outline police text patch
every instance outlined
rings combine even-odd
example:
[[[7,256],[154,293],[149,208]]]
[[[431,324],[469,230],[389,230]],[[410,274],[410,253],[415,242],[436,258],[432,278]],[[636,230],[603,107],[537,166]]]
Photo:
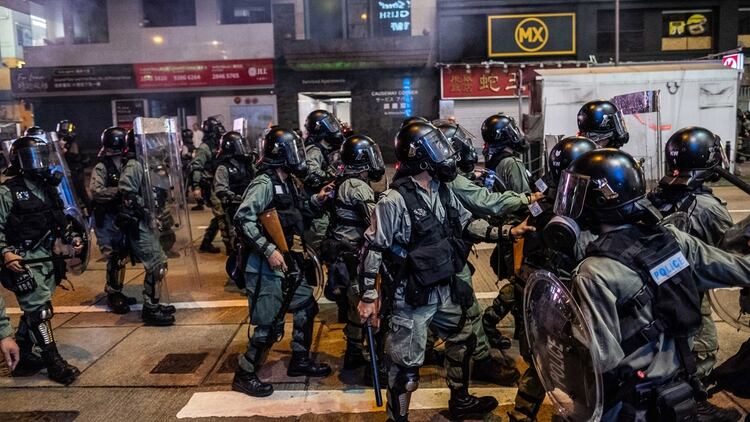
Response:
[[[548,187],[544,181],[540,178],[536,180],[535,185],[537,187],[538,191],[544,193],[548,188]]]
[[[651,269],[650,270],[651,276],[658,286],[660,285],[684,269],[688,268],[690,264],[688,262],[681,251],[680,251],[666,259]]]
[[[536,217],[542,214],[543,210],[539,204],[538,202],[534,202],[530,204],[529,203],[528,208],[533,217]]]

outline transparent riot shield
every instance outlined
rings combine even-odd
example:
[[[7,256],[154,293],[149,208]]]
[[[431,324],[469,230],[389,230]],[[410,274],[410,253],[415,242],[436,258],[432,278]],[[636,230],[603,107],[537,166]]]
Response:
[[[241,134],[242,137],[245,138],[247,137],[247,119],[243,117],[232,120],[234,121],[233,122],[233,126],[232,130]]]
[[[535,367],[548,396],[561,416],[570,421],[597,421],[601,418],[603,410],[603,390],[602,377],[593,332],[587,322],[570,292],[558,278],[550,272],[539,271],[531,275],[524,292],[524,317],[527,336]]]
[[[709,291],[709,299],[712,307],[717,314],[727,323],[739,330],[750,332],[750,288],[728,288],[724,289],[715,289]]]
[[[57,189],[63,204],[65,214],[74,231],[82,236],[84,246],[81,253],[75,254],[71,245],[66,244],[59,240],[55,244],[55,253],[68,257],[66,261],[67,271],[75,275],[79,275],[85,271],[88,265],[91,250],[90,229],[88,222],[82,211],[81,203],[75,192],[72,182],[72,175],[65,159],[64,152],[55,132],[48,132],[46,138],[50,152],[50,171],[60,173],[62,177]]]
[[[149,214],[151,227],[169,260],[169,278],[168,287],[174,294],[178,291],[191,291],[198,287],[200,282],[186,200],[181,157],[181,143],[175,118],[145,118],[139,117],[134,120],[134,129],[136,137],[136,155],[144,170],[144,185],[142,189],[144,202]],[[177,283],[188,283],[181,286]]]
[[[2,153],[0,156],[0,173],[5,171],[10,164],[10,148],[14,140],[21,136],[21,128],[20,123],[14,122],[7,123],[0,123],[0,152]]]

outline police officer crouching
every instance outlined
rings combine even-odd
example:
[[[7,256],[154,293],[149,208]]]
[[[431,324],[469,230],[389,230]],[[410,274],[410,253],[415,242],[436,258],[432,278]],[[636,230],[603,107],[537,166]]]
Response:
[[[113,313],[124,314],[130,312],[130,306],[137,303],[136,299],[126,296],[122,293],[125,271],[125,261],[128,255],[121,230],[116,225],[116,218],[119,213],[122,200],[118,186],[122,169],[126,160],[123,156],[123,151],[127,148],[126,141],[127,133],[125,129],[118,127],[111,127],[104,130],[101,136],[102,145],[97,163],[93,170],[90,182],[90,189],[92,196],[92,208],[94,220],[94,229],[100,251],[107,261],[105,292],[107,296],[107,303]]]
[[[293,313],[292,356],[287,372],[289,376],[325,377],[332,373],[328,365],[314,362],[310,356],[314,318],[319,310],[311,289],[301,270],[302,264],[304,217],[310,217],[311,207],[318,208],[327,198],[327,188],[309,198],[303,197],[297,190],[295,176],[304,177],[306,170],[304,144],[296,133],[274,125],[264,139],[259,173],[246,190],[234,220],[238,232],[251,249],[244,272],[250,311],[250,323],[254,328],[247,350],[239,359],[239,367],[235,373],[231,389],[256,397],[263,397],[273,394],[273,386],[260,380],[257,375],[271,346],[283,337],[285,312]]]
[[[3,266],[0,277],[3,286],[15,293],[22,313],[16,337],[20,348],[21,360],[13,372],[13,376],[30,376],[46,367],[50,379],[65,385],[72,383],[81,372],[65,361],[58,351],[52,330],[53,309],[51,302],[54,291],[62,276],[55,268],[59,264],[53,261],[53,245],[57,239],[74,246],[77,253],[83,249],[81,234],[72,232],[64,214],[63,203],[56,188],[61,180],[60,174],[52,173],[49,168],[50,146],[39,138],[25,136],[13,141],[10,153],[11,166],[7,171],[9,178],[0,187],[0,250],[3,254]],[[34,345],[41,350],[41,359],[33,351]]]
[[[410,123],[400,130],[396,138],[396,154],[403,176],[396,180],[376,205],[372,223],[365,233],[366,244],[361,274],[363,289],[358,307],[362,323],[378,324],[378,305],[391,308],[385,351],[390,359],[387,411],[389,420],[407,421],[410,396],[418,388],[420,367],[423,363],[429,326],[445,341],[446,356],[445,364],[450,391],[449,410],[453,419],[483,417],[499,404],[493,397],[474,397],[468,391],[470,362],[477,340],[465,313],[473,302],[473,292],[469,284],[454,276],[465,267],[468,252],[461,238],[471,216],[445,184],[457,176],[455,152],[441,131],[428,123]],[[379,272],[383,277],[382,288],[377,290],[375,280]],[[392,297],[380,297],[385,290],[393,291]]]
[[[595,339],[592,352],[599,362],[599,371],[604,374],[604,414],[601,420],[660,421],[697,420],[696,402],[706,398],[696,374],[696,365],[688,342],[701,326],[701,293],[708,289],[748,284],[750,279],[750,258],[735,256],[710,246],[669,224],[658,225],[658,213],[646,198],[646,183],[642,168],[629,154],[613,149],[600,149],[583,154],[562,174],[555,207],[558,218],[553,224],[567,224],[574,232],[589,227],[600,236],[586,248],[586,257],[572,274],[572,290]],[[563,378],[577,379],[581,374],[564,373]]]
[[[241,134],[232,130],[222,136],[216,156],[218,163],[213,182],[213,189],[215,196],[220,200],[224,216],[224,224],[222,228],[222,238],[226,241],[225,245],[229,254],[234,253],[235,234],[233,224],[233,219],[242,199],[242,194],[255,176],[255,170],[252,153],[247,147]]]

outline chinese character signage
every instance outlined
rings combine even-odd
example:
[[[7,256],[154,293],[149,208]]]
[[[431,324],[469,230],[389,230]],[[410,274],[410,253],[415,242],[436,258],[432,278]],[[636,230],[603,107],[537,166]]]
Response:
[[[114,125],[127,129],[131,129],[133,126],[133,121],[138,117],[144,117],[148,114],[146,113],[147,105],[145,99],[129,99],[125,100],[112,100],[113,119]]]
[[[487,69],[483,67],[472,67],[468,73],[464,68],[441,69],[441,90],[443,99],[458,99],[500,97],[518,97],[518,73],[514,71],[506,71],[502,68],[494,67]],[[522,96],[529,96],[529,85],[523,85]]]
[[[260,60],[240,60],[218,61],[161,63],[147,64],[133,64],[138,89],[149,88],[167,88],[190,87],[223,86],[272,85],[274,81],[273,62],[270,58]]]
[[[377,0],[373,7],[374,12],[375,36],[411,36],[411,0]]]
[[[519,15],[504,15],[488,16],[488,57],[522,57],[527,56],[572,55],[576,54],[575,24],[575,13],[551,13],[547,14]]]
[[[132,66],[126,65],[99,65],[95,66],[36,67],[27,67],[11,70],[12,78],[12,91],[17,94],[26,94],[56,92],[113,90],[135,89],[135,81]]]
[[[712,24],[713,18],[710,10],[695,10],[697,11],[665,12],[662,13],[662,51],[705,50],[712,49],[713,45],[712,34]]]

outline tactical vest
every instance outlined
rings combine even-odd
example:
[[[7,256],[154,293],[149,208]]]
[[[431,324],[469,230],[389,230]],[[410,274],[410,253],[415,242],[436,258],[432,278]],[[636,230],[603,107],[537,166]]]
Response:
[[[353,205],[349,205],[342,200],[339,188],[343,185],[346,180],[359,177],[355,175],[344,175],[337,178],[334,185],[335,193],[334,198],[334,211],[331,215],[331,222],[330,227],[333,229],[340,226],[346,226],[358,228],[364,230],[368,225],[366,221],[360,216],[361,209]],[[357,217],[354,218],[347,218],[339,215],[339,210],[348,210]]]
[[[701,296],[688,264],[685,259],[674,236],[664,227],[658,226],[633,225],[623,229],[603,234],[586,248],[586,256],[599,256],[611,258],[637,272],[644,284],[642,288],[631,297],[618,299],[617,312],[621,321],[637,316],[650,303],[654,320],[639,329],[636,333],[621,341],[621,346],[626,357],[641,347],[655,340],[663,333],[674,339],[681,360],[688,374],[695,374],[695,361],[688,345],[687,339],[698,331],[701,325]]]
[[[248,167],[245,163],[239,162],[236,159],[232,158],[225,162],[225,167],[227,168],[229,179],[229,187],[232,192],[237,195],[243,195],[245,190],[252,180],[254,176],[253,172]]]
[[[272,208],[276,209],[284,233],[289,247],[293,244],[293,238],[295,234],[301,236],[304,234],[304,227],[303,216],[299,208],[303,206],[303,200],[294,184],[291,176],[287,177],[286,181],[282,181],[273,169],[269,169],[264,172],[270,177],[272,182],[273,196],[271,203],[267,206],[266,211]]]
[[[504,160],[508,158],[516,159],[517,158],[515,153],[509,152],[506,149],[500,152],[491,156],[489,161],[484,165],[489,170],[495,171],[500,163]],[[533,191],[533,184],[532,184],[527,171],[527,172],[524,176],[526,179],[528,184]],[[507,190],[502,181],[498,179],[505,190]],[[495,175],[496,179],[498,177]]]
[[[10,191],[13,199],[13,203],[6,222],[6,237],[9,244],[22,248],[28,248],[42,240],[49,235],[56,237],[62,236],[66,223],[62,201],[54,188],[48,187],[47,203],[34,194],[27,186],[23,176],[17,176],[7,180],[3,183]]]
[[[398,180],[391,185],[403,198],[407,208],[411,223],[410,239],[407,245],[402,245],[407,252],[407,267],[411,277],[420,288],[427,288],[450,281],[450,277],[462,269],[466,261],[466,247],[461,239],[462,228],[459,209],[451,205],[450,191],[446,184],[441,183],[438,191],[439,199],[445,211],[445,219],[441,222],[430,208],[418,194],[415,182],[411,178],[405,177]]]
[[[120,178],[121,170],[118,170],[117,167],[111,157],[101,157],[98,161],[105,166],[105,187],[109,188],[118,187]],[[116,198],[106,201],[93,201],[93,212],[99,212],[112,213],[118,211],[120,206],[120,198]],[[123,167],[125,161],[123,159]]]

